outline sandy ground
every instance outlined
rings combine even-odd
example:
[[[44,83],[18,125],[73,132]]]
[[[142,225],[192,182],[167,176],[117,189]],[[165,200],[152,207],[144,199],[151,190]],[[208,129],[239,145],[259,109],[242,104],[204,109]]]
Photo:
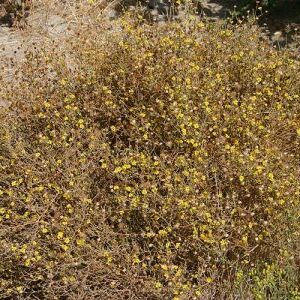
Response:
[[[72,32],[68,30],[68,20],[61,15],[57,13],[57,9],[51,10],[51,6],[48,10],[43,10],[40,2],[40,5],[34,8],[27,20],[27,26],[23,29],[15,27],[13,28],[7,26],[9,25],[4,23],[0,25],[0,63],[1,77],[8,81],[13,80],[14,66],[24,61],[24,54],[26,50],[32,48],[34,43],[38,46],[51,41],[60,41],[62,44],[64,39]],[[0,98],[0,107],[5,107],[9,104],[5,100]]]

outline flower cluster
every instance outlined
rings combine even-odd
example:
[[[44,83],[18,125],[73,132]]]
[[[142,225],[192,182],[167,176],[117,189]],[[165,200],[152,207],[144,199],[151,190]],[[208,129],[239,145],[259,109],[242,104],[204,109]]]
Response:
[[[13,103],[0,120],[0,231],[2,260],[0,264],[0,297],[30,297],[57,299],[69,295],[70,299],[82,296],[89,299],[212,299],[243,298],[248,294],[257,299],[267,299],[267,286],[280,285],[278,291],[272,290],[273,294],[299,300],[297,285],[299,278],[299,203],[300,121],[299,117],[300,79],[300,63],[287,51],[277,52],[264,42],[257,28],[247,25],[210,24],[193,17],[183,21],[149,26],[141,17],[136,18],[128,15],[115,22],[123,30],[104,34],[105,28],[98,27],[72,41],[73,72],[67,67],[67,59],[54,52],[30,56],[21,76],[19,88],[12,90],[6,87],[6,97]],[[287,286],[282,278],[292,270],[293,274]]]

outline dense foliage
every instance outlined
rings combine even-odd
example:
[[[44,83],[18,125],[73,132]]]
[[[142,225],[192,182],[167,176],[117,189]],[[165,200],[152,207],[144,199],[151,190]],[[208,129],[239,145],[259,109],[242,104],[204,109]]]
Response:
[[[0,298],[21,299],[206,299],[299,299],[300,235],[299,168],[300,118],[300,62],[287,51],[278,52],[267,45],[256,27],[248,25],[209,24],[194,18],[180,22],[151,25],[144,23],[142,16],[126,16],[114,24],[114,29],[110,31],[99,23],[72,41],[72,50],[65,55],[49,50],[27,55],[26,65],[16,76],[17,85],[1,84],[0,96],[11,102],[10,109],[0,111],[0,247]]]

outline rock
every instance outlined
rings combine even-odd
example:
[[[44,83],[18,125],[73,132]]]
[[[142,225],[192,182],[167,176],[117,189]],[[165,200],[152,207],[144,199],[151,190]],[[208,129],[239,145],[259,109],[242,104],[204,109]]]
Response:
[[[3,108],[8,108],[10,105],[7,101],[0,99],[0,109]]]
[[[157,9],[158,13],[163,15],[167,15],[169,14],[170,6],[170,2],[162,0],[149,0],[147,6],[151,9]]]
[[[65,20],[61,17],[57,15],[51,15],[45,24],[45,29],[50,33],[48,34],[56,36],[59,34],[61,34],[67,31],[67,24]]]

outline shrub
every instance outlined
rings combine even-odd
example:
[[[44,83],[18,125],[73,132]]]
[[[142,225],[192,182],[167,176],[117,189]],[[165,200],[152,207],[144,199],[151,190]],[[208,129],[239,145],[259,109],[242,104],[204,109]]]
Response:
[[[2,85],[1,95],[11,102],[10,108],[2,114],[0,130],[1,149],[0,196],[1,236],[0,297],[55,299],[230,299],[235,297],[265,299],[270,295],[269,282],[289,299],[298,299],[299,269],[299,144],[300,137],[299,102],[300,63],[287,51],[277,52],[264,42],[257,28],[246,24],[237,26],[205,23],[193,17],[188,20],[148,26],[141,17],[125,15],[110,32],[104,25],[97,24],[73,40],[67,56],[49,50],[27,55],[28,61],[16,78],[17,86]],[[288,284],[283,287],[285,275],[263,275],[267,265],[272,267],[268,274],[294,272]]]

